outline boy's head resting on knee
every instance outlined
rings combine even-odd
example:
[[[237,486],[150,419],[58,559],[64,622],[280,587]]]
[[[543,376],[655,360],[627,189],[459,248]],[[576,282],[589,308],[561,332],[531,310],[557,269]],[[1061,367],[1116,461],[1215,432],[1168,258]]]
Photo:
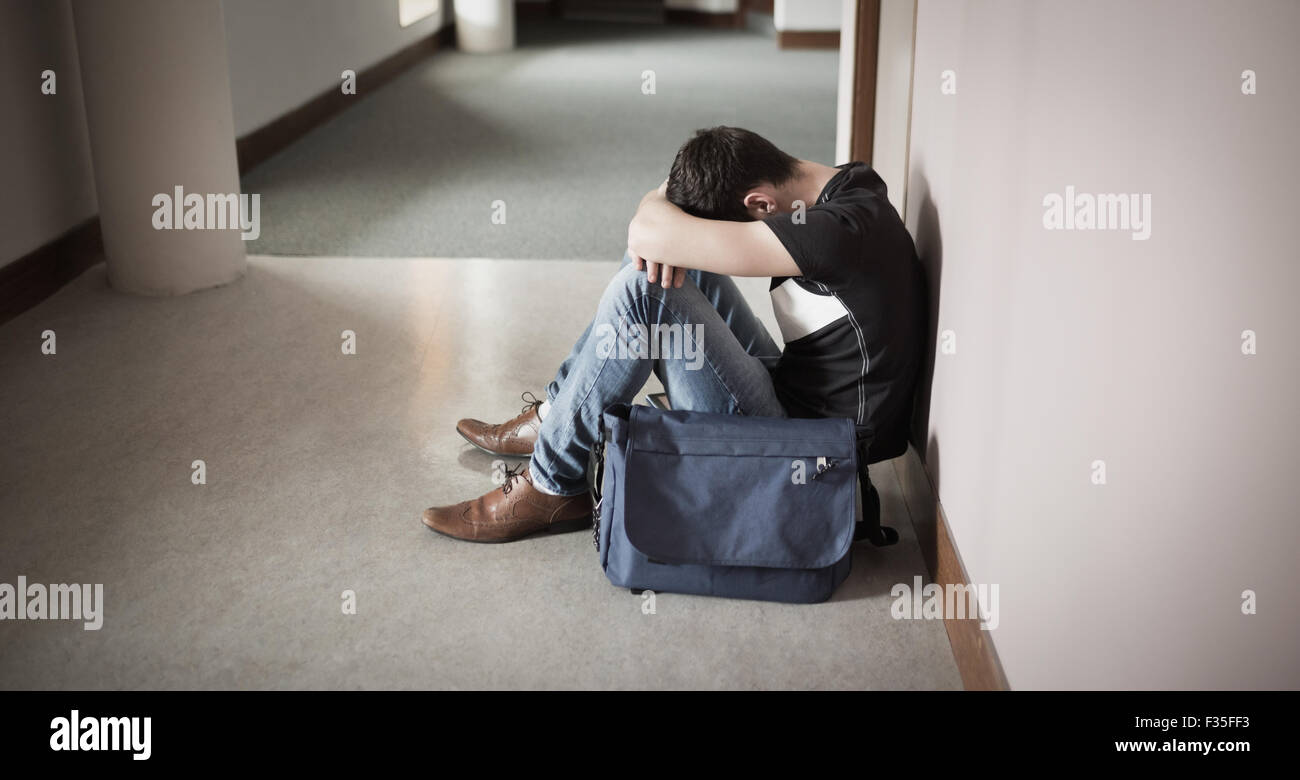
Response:
[[[776,212],[780,207],[779,190],[798,175],[800,161],[782,151],[762,136],[742,128],[719,126],[698,130],[678,151],[671,168],[666,189],[667,199],[689,214],[708,219],[736,221],[751,221]]]

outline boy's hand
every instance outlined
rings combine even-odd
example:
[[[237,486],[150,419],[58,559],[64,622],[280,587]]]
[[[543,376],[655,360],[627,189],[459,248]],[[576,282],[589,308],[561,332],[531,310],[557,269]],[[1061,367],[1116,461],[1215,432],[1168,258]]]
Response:
[[[664,264],[647,261],[632,253],[637,270],[642,270],[646,272],[650,283],[659,283],[665,290],[670,287],[679,288],[683,285],[687,269],[683,268],[677,268]]]
[[[669,265],[645,260],[629,250],[633,257],[637,269],[646,271],[650,284],[658,283],[665,289],[682,287],[687,269],[674,267]],[[649,193],[643,199],[642,204],[651,199],[661,199],[666,202],[666,190],[669,180],[666,178],[656,190]]]

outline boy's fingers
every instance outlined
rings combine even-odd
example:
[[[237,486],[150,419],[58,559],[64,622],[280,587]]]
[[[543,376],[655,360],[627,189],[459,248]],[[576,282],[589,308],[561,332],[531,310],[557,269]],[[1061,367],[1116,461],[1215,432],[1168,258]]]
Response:
[[[667,289],[675,287],[680,288],[684,283],[687,269],[647,260],[633,254],[635,268],[646,272],[648,281],[652,284],[656,283]]]

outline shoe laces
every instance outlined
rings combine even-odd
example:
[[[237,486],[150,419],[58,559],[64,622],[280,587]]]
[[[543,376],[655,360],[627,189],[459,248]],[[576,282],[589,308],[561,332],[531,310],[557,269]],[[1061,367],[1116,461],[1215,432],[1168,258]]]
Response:
[[[521,409],[521,414],[527,413],[531,410],[539,409],[543,405],[544,401],[535,397],[531,391],[525,391],[521,396],[521,400],[525,401],[525,405]]]
[[[513,488],[514,481],[519,478],[527,478],[525,474],[527,468],[521,463],[511,467],[507,467],[505,473],[505,478],[502,487],[503,495],[508,495]]]

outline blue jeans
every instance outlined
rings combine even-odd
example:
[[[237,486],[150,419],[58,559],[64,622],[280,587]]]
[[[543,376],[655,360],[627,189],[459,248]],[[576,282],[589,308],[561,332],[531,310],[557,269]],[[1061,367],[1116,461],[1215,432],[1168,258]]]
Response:
[[[600,416],[611,403],[631,403],[653,371],[663,385],[674,408],[758,416],[787,416],[773,389],[770,371],[781,351],[728,276],[692,270],[681,288],[666,289],[648,282],[646,272],[636,270],[626,255],[622,267],[605,289],[593,319],[545,391],[550,405],[535,445],[530,468],[531,477],[547,491],[565,496],[585,492],[588,454],[597,436]]]

